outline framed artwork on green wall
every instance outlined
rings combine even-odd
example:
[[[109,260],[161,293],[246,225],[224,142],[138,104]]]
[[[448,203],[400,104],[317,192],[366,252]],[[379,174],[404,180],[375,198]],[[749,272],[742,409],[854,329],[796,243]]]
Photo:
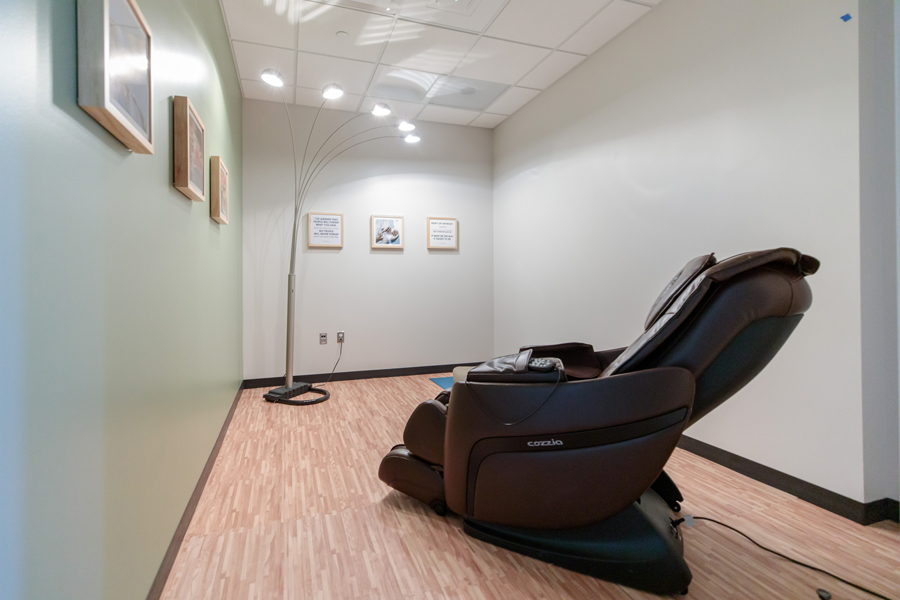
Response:
[[[220,157],[214,156],[210,160],[210,193],[211,197],[210,210],[211,218],[218,223],[224,225],[228,225],[229,205],[229,187],[228,170]]]
[[[183,96],[174,96],[174,186],[192,201],[205,202],[205,129],[199,116],[188,98]]]
[[[78,104],[134,153],[153,154],[153,115],[152,34],[135,0],[78,0]]]

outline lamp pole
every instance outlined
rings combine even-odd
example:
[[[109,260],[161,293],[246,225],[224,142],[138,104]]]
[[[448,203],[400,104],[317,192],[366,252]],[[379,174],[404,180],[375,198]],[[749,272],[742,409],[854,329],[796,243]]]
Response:
[[[367,114],[363,113],[346,120],[334,130],[317,150],[307,167],[306,158],[311,138],[321,112],[328,100],[340,97],[344,92],[335,83],[325,87],[323,94],[325,99],[318,109],[307,139],[298,174],[297,155],[292,122],[288,106],[279,88],[279,92],[288,118],[294,167],[294,212],[288,281],[287,309],[286,350],[284,385],[263,395],[267,401],[296,405],[308,405],[326,401],[331,393],[307,382],[293,382],[295,301],[296,291],[296,254],[298,234],[302,205],[313,181],[329,163],[345,152],[359,145],[381,139],[404,139],[411,144],[420,140],[415,134],[401,135],[385,135],[365,138],[342,148],[346,143],[376,130],[398,128],[403,132],[409,132],[415,127],[404,120],[397,126],[382,125],[370,128],[349,136],[338,143],[318,160],[319,156],[336,133],[353,121]],[[264,81],[278,88],[283,87],[283,78],[274,70],[268,69],[261,74]],[[377,103],[371,113],[376,116],[388,116],[391,110],[384,103]],[[308,392],[317,393],[315,397],[304,400],[292,399]]]

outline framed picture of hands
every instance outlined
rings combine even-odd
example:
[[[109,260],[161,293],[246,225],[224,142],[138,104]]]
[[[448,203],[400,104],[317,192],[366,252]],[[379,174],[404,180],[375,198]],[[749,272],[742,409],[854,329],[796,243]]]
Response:
[[[404,245],[403,216],[389,216],[371,215],[371,248],[376,249],[403,249]]]

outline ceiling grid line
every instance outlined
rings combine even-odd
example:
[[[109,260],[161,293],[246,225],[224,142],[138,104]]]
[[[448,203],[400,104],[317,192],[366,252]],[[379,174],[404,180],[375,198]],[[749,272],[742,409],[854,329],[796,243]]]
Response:
[[[393,16],[390,32],[386,40],[382,42],[382,46],[380,51],[371,76],[370,76],[369,81],[365,89],[366,91],[362,96],[357,106],[356,112],[360,112],[362,105],[365,101],[366,96],[367,96],[381,61],[390,39],[393,35],[396,24],[399,19],[399,10]]]
[[[462,10],[446,0],[292,0],[280,15],[262,0],[219,0],[243,97],[277,102],[276,93],[258,80],[264,68],[293,72],[284,81],[292,104],[315,105],[325,81],[337,83],[345,90],[344,98],[334,104],[336,110],[368,110],[374,102],[387,101],[402,118],[493,128],[650,11],[659,0],[477,0]]]
[[[599,15],[604,10],[612,4],[614,0],[610,0],[600,8],[586,20],[574,31],[557,45],[557,47],[553,49],[554,52],[561,51],[560,48],[571,39],[591,21]],[[524,80],[542,64],[552,56],[552,52],[518,80],[514,86],[518,88],[518,83]],[[588,56],[574,52],[571,54],[577,54],[580,56]]]

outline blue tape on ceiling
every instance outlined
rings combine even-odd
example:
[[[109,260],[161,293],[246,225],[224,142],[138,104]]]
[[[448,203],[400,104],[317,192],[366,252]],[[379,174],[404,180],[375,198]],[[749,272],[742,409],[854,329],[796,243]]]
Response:
[[[852,17],[849,13],[839,17],[845,22],[850,21]]]

